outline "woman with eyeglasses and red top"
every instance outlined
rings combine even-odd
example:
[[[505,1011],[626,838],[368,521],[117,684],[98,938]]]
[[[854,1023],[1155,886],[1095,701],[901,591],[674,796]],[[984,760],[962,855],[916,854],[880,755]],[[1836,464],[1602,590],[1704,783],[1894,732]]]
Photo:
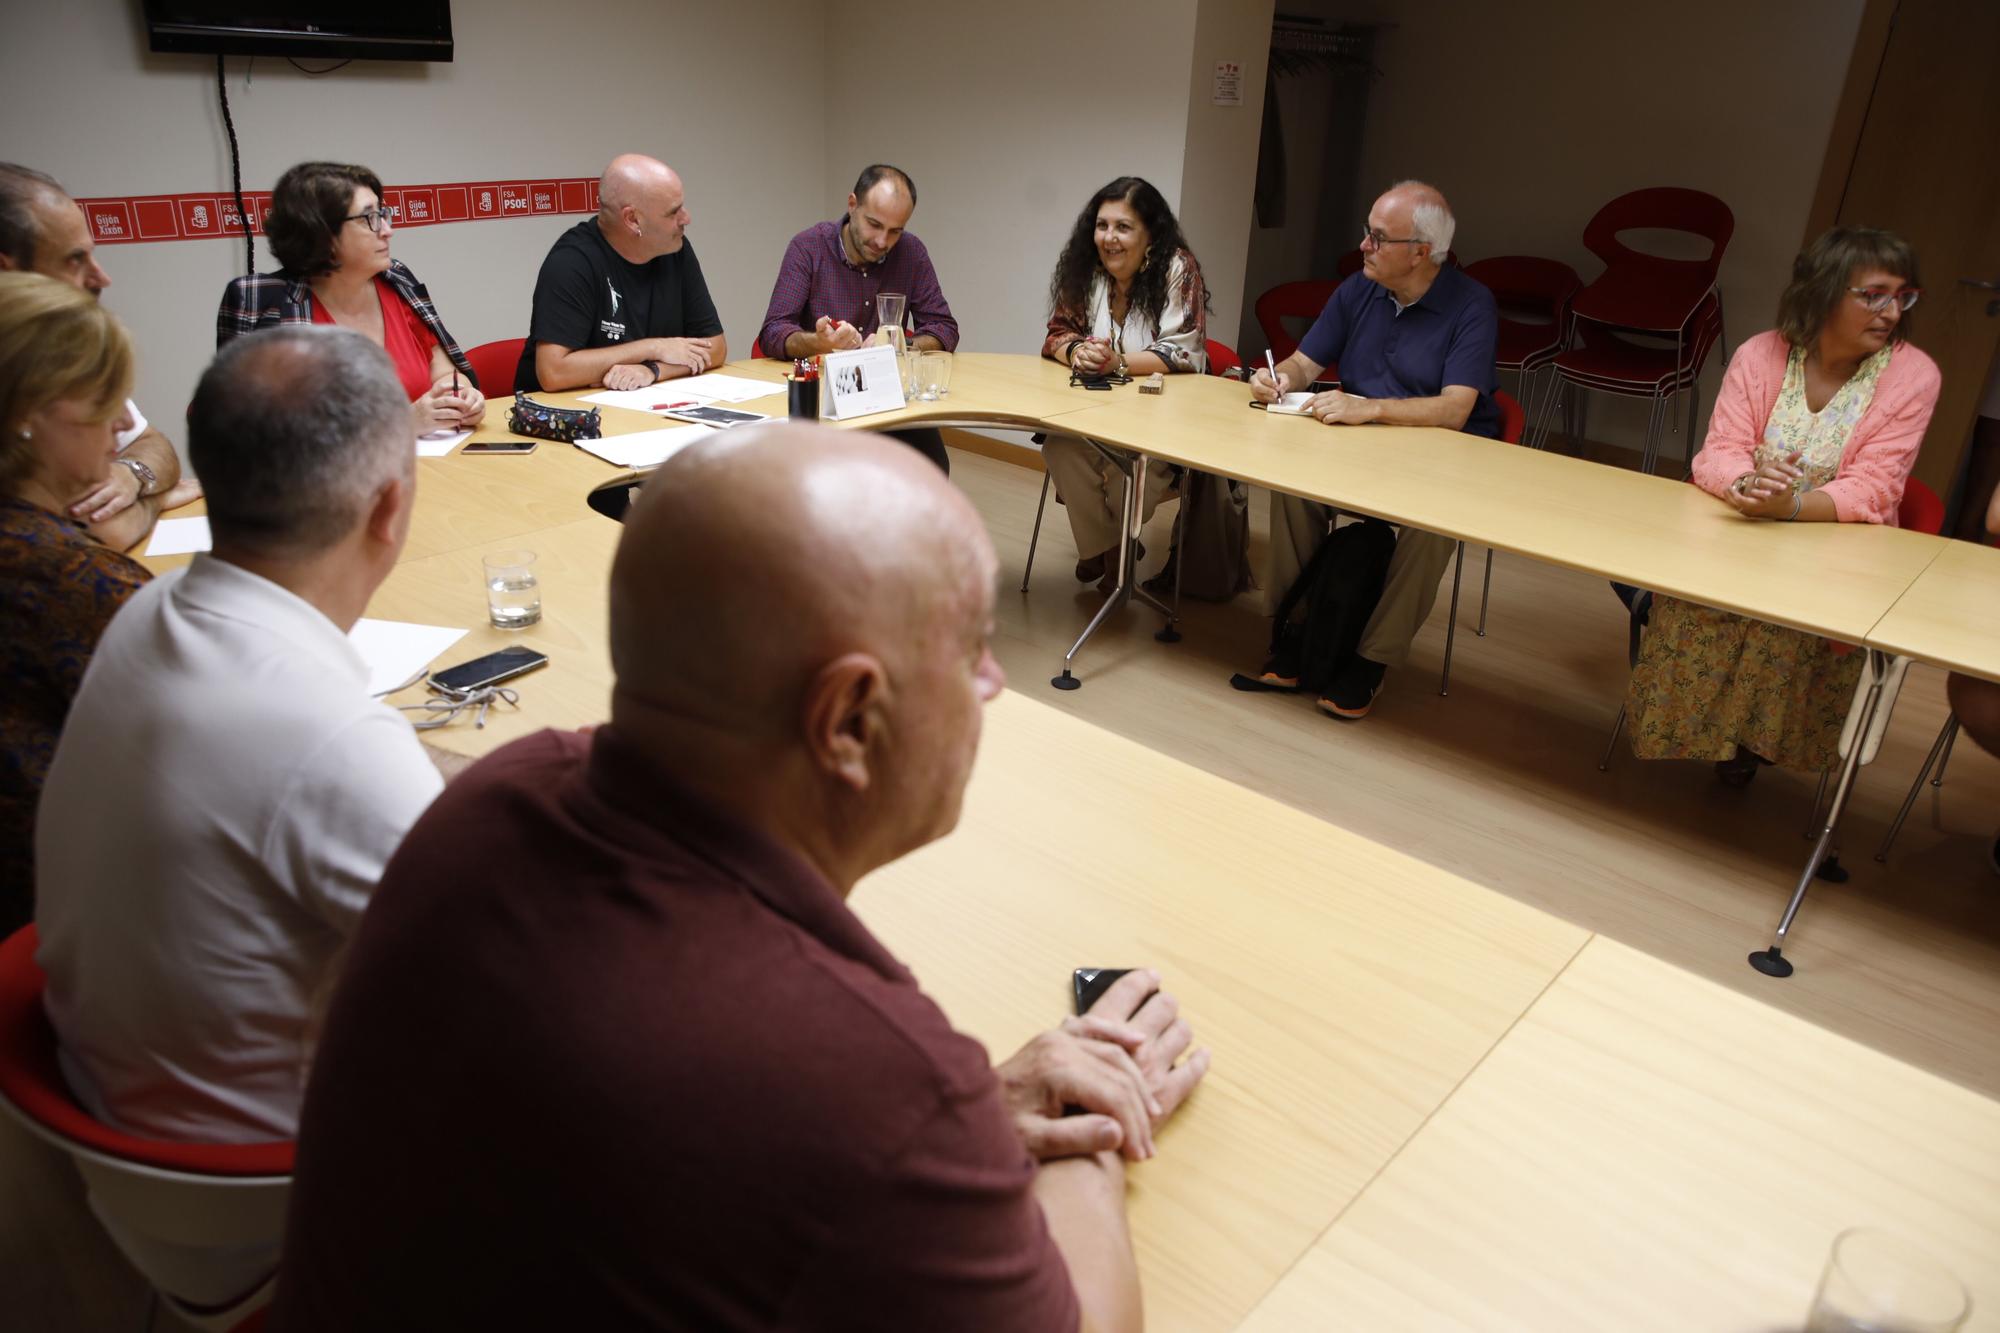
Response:
[[[1828,231],[1799,255],[1779,304],[1778,327],[1747,340],[1729,361],[1703,447],[1692,462],[1692,481],[1750,520],[1896,524],[1903,491],[1939,394],[1941,376],[1933,359],[1907,342],[1909,312],[1921,294],[1915,257],[1905,240],[1885,230],[1842,227]],[[1812,773],[1835,766],[1842,725],[1858,684],[1862,656],[1821,638],[1659,595],[1631,678],[1628,697],[1632,750],[1640,758],[1712,759],[1725,785],[1745,786],[1763,762]]]
[[[280,271],[233,278],[217,312],[217,346],[241,335],[285,324],[334,324],[363,333],[387,350],[411,399],[416,433],[473,428],[483,419],[485,403],[466,356],[446,330],[427,291],[406,266],[390,257],[391,213],[382,205],[380,178],[363,166],[308,161],[285,171],[276,184],[262,227]]]

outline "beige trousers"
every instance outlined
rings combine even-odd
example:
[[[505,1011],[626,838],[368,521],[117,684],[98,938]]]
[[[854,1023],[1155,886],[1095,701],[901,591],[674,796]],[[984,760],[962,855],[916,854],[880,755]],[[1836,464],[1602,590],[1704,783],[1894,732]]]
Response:
[[[1124,473],[1096,448],[1078,437],[1051,434],[1042,445],[1043,462],[1065,507],[1080,559],[1088,559],[1113,549],[1119,541],[1125,481]],[[1142,491],[1142,522],[1149,520],[1172,479],[1170,465],[1153,460],[1148,467]]]
[[[1453,539],[1403,526],[1388,567],[1382,595],[1361,636],[1357,649],[1361,657],[1385,666],[1396,667],[1405,664],[1413,638],[1433,609],[1442,575],[1451,566],[1457,545]],[[1325,538],[1334,512],[1329,506],[1273,492],[1270,510],[1270,576],[1266,584],[1266,613],[1275,614],[1278,605]],[[1303,602],[1294,613],[1303,616]]]

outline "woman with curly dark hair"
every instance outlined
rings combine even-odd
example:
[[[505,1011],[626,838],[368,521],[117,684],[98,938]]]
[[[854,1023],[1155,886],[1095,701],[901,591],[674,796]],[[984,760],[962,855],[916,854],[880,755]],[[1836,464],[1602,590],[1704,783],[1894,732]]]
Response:
[[[389,257],[393,212],[382,203],[380,178],[364,166],[309,161],[288,169],[278,180],[262,226],[280,271],[235,278],[227,287],[218,312],[217,346],[241,335],[285,324],[336,324],[365,334],[388,351],[410,398],[417,431],[470,429],[484,417],[484,402],[467,358],[444,326],[425,287],[405,265]]]
[[[1084,375],[1202,373],[1206,368],[1206,292],[1199,266],[1168,204],[1155,187],[1139,177],[1121,177],[1098,190],[1077,218],[1050,282],[1051,315],[1042,354]],[[1075,577],[1085,582],[1105,576],[1106,558],[1119,536],[1124,475],[1082,439],[1052,435],[1043,446],[1044,462],[1066,507],[1079,555]],[[1148,519],[1169,482],[1168,465],[1150,464],[1142,493],[1143,514]]]

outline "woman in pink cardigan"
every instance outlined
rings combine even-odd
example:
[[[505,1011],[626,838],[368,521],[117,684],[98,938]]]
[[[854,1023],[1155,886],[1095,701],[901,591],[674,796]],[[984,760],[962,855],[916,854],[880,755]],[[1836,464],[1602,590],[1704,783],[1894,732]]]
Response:
[[[1941,376],[1931,358],[1907,342],[1907,314],[1920,295],[1915,255],[1899,236],[1875,229],[1835,228],[1801,252],[1779,306],[1777,329],[1754,336],[1738,349],[1725,374],[1704,447],[1692,462],[1693,481],[1752,521],[1896,523],[1902,493],[1938,396]],[[1834,766],[1840,732],[1859,677],[1861,657],[1820,638],[1659,595],[1629,688],[1632,749],[1638,757],[1715,760],[1719,779],[1732,786],[1747,785],[1762,762],[1810,772]]]

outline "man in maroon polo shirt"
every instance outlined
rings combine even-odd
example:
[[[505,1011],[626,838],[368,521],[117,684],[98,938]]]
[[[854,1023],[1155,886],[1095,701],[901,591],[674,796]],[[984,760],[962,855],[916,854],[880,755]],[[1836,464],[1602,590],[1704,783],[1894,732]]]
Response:
[[[274,1324],[279,1330],[496,1328],[1126,1330],[1142,1322],[1124,1210],[1124,1161],[1152,1156],[1154,1127],[1177,1107],[1209,1065],[1150,971],[1128,975],[1087,1017],[1045,1034],[995,1070],[845,906],[857,879],[952,829],[977,745],[982,706],[1003,684],[988,645],[997,563],[975,511],[935,470],[882,437],[786,425],[727,434],[679,454],[652,477],[630,515],[611,577],[612,721],[591,736],[543,731],[475,764],[421,819],[387,869],[354,945],[310,1080]]]
[[[899,167],[875,163],[862,170],[846,202],[846,214],[839,220],[819,222],[796,234],[788,244],[758,336],[766,357],[796,359],[856,348],[874,338],[880,328],[876,296],[885,292],[906,295],[910,347],[953,352],[959,344],[959,330],[925,245],[906,229],[916,206],[916,186]],[[949,460],[938,429],[922,428],[891,432],[949,473]]]

